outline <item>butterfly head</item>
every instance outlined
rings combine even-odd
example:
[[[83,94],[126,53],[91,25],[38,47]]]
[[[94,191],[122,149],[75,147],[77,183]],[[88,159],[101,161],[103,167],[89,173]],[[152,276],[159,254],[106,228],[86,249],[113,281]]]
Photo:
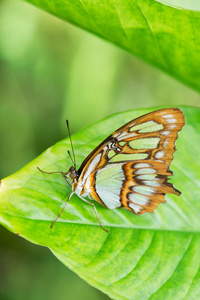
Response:
[[[76,170],[75,166],[71,166],[66,174],[66,176],[70,178],[72,182],[72,183],[76,182],[79,176],[77,171]]]

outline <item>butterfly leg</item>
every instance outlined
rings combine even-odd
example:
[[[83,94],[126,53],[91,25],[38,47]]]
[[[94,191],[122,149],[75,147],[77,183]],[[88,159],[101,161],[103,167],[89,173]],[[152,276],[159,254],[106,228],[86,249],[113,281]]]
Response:
[[[51,230],[53,226],[58,219],[59,219],[67,205],[71,197],[74,193],[73,191],[69,196],[63,208],[58,216],[53,222],[51,225]]]
[[[37,168],[38,170],[43,173],[48,174],[62,174],[62,176],[70,187],[71,187],[71,186],[66,177],[67,172],[57,171],[53,172],[49,172],[41,170],[38,166]]]
[[[85,202],[93,206],[93,207],[95,211],[96,217],[102,229],[108,233],[110,232],[104,228],[100,221],[97,210],[94,204],[88,201],[79,195],[80,198]]]

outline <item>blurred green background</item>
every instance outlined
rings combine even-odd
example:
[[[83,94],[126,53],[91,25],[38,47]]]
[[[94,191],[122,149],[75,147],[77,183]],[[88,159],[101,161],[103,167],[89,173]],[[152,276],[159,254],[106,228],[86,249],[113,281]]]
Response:
[[[135,108],[174,105],[191,105],[200,107],[200,95],[167,75],[116,47],[94,36],[56,18],[26,3],[16,0],[0,0],[0,138],[1,142],[0,153],[0,177],[3,178],[17,171],[47,148],[67,135],[65,119],[69,119],[72,133],[91,123],[99,120],[113,113]],[[97,300],[109,298],[86,283],[60,263],[47,249],[34,245],[10,233],[1,226],[0,231],[1,242],[0,247],[0,299],[4,300],[47,299],[92,299]]]

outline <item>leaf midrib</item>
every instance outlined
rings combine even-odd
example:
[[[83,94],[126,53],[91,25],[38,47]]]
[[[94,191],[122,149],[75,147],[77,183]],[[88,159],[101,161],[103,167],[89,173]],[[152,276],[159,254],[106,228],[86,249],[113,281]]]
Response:
[[[173,232],[189,234],[199,234],[200,232],[193,230],[195,231],[190,230],[186,231],[187,230],[173,229],[163,229],[155,228],[137,227],[130,227],[123,225],[122,226],[116,225],[109,225],[103,224],[106,228],[107,229],[112,228],[133,230],[153,231],[166,232]],[[98,228],[101,226],[95,223],[89,222],[86,224],[79,222],[76,221],[76,222],[65,220],[67,221],[55,221],[60,225],[63,223],[82,226],[97,226]],[[32,221],[41,222],[47,222],[51,223],[55,220],[34,219],[26,217],[20,217],[20,216],[4,212],[3,215],[14,217],[19,219],[23,219]],[[110,234],[109,232],[108,234]],[[54,226],[55,228],[55,225]]]

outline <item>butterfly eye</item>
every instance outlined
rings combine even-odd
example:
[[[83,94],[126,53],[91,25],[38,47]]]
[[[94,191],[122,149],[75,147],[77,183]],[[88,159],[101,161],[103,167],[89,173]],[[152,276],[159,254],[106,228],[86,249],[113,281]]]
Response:
[[[69,171],[67,173],[68,175],[72,180],[78,177],[78,174],[75,167],[73,166],[71,167],[70,167]]]

